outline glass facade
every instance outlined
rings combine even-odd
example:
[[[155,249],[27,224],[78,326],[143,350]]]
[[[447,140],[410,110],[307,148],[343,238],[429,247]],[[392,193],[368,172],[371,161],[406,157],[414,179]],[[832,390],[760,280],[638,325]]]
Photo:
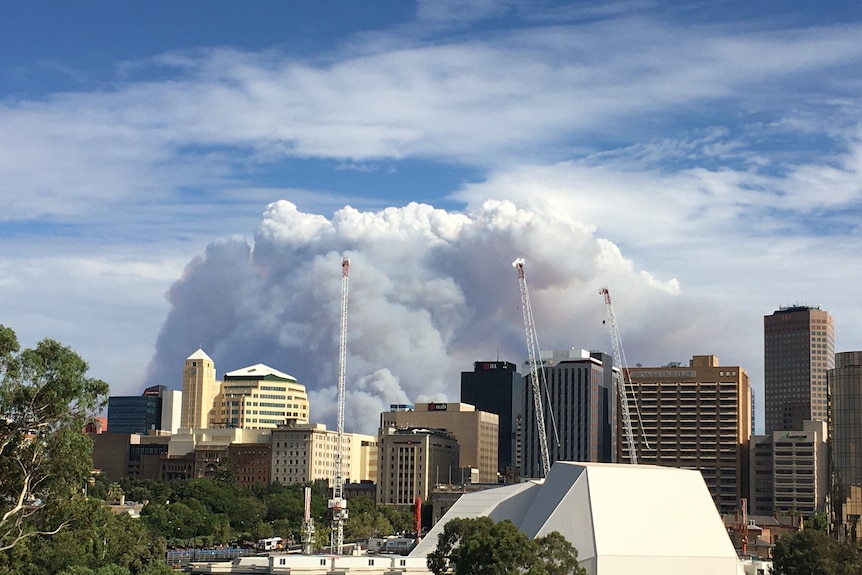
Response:
[[[834,327],[832,318],[827,312],[815,307],[792,306],[783,308],[764,318],[764,366],[765,426],[767,434],[779,430],[801,430],[805,420],[827,420],[826,372],[834,366]]]
[[[151,430],[160,430],[161,424],[162,399],[157,396],[146,395],[142,396],[113,396],[108,399],[108,422],[107,431],[113,433],[128,433],[145,435]]]
[[[832,415],[833,458],[835,473],[834,501],[835,521],[842,526],[844,536],[857,539],[862,535],[862,529],[857,530],[859,519],[862,514],[862,350],[835,354],[835,368],[828,371],[828,381],[832,404]]]
[[[505,475],[507,466],[520,467],[520,433],[518,423],[523,414],[524,382],[513,363],[501,361],[492,362],[474,362],[474,372],[461,372],[461,402],[472,405],[478,410],[499,415],[498,462],[498,472]]]

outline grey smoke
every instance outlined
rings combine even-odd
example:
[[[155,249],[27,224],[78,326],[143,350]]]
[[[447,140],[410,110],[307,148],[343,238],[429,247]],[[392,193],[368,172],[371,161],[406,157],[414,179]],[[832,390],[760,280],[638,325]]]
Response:
[[[661,342],[685,339],[692,320],[661,311],[679,303],[679,290],[675,281],[661,282],[632,268],[611,242],[594,237],[593,230],[560,213],[525,211],[506,201],[489,201],[467,213],[454,213],[417,203],[367,213],[345,206],[330,218],[302,212],[285,200],[268,205],[256,232],[253,246],[239,236],[214,241],[202,256],[193,259],[167,295],[172,308],[161,330],[146,382],[178,388],[184,359],[200,346],[215,360],[218,374],[261,362],[294,376],[309,389],[312,420],[334,425],[338,367],[341,257],[350,257],[346,430],[375,434],[379,413],[391,403],[458,400],[460,372],[471,370],[474,361],[497,358],[520,364],[526,349],[518,283],[512,260],[523,256],[540,343],[545,349],[574,347],[609,351],[609,337],[602,323],[604,308],[597,288],[607,284],[617,286],[619,298],[629,302],[616,310],[623,327],[630,324],[628,357],[649,358],[649,348],[664,349]],[[680,354],[708,353],[712,351],[682,348]],[[661,351],[655,360],[688,359],[681,355],[669,358]]]

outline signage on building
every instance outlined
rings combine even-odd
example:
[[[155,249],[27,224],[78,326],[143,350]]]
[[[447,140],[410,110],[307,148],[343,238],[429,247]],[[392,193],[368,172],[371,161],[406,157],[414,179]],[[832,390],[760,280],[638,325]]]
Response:
[[[428,410],[431,411],[446,411],[448,406],[446,403],[430,403],[428,406]]]
[[[696,372],[692,370],[655,371],[651,370],[644,370],[630,369],[630,376],[633,378],[692,378],[696,377]]]
[[[788,432],[781,436],[781,439],[808,439],[808,436],[805,434],[793,434],[792,432]]]

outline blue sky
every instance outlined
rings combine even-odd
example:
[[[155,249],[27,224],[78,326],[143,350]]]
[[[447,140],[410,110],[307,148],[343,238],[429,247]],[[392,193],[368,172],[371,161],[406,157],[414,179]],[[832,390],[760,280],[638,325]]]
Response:
[[[545,347],[608,348],[597,287],[611,286],[628,360],[650,366],[714,352],[724,364],[744,366],[762,398],[762,316],[785,304],[820,305],[835,316],[838,351],[862,347],[861,306],[852,289],[861,280],[862,150],[862,6],[846,2],[527,2],[488,0],[464,3],[432,2],[159,2],[11,3],[0,11],[0,319],[28,344],[50,336],[77,349],[117,393],[136,393],[148,382],[177,386],[182,359],[203,343],[221,373],[262,361],[301,378],[323,400],[333,391],[328,378],[336,355],[331,316],[313,314],[305,304],[331,289],[323,271],[332,259],[338,286],[338,253],[352,253],[357,277],[351,326],[356,403],[368,412],[391,401],[457,398],[458,373],[500,351],[520,362],[517,296],[509,262],[523,256],[537,276],[537,322]],[[434,382],[417,381],[413,364],[421,349]],[[394,337],[365,345],[384,322]]]

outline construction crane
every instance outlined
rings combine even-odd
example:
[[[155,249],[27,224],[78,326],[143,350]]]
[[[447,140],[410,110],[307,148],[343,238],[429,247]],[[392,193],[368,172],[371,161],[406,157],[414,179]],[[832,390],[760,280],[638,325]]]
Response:
[[[609,328],[613,350],[613,361],[620,371],[617,381],[618,392],[620,400],[624,431],[625,431],[630,463],[637,464],[637,458],[631,418],[628,403],[626,381],[629,377],[629,371],[627,367],[609,291],[607,287],[602,287],[599,292],[604,298],[607,317],[606,322]]]
[[[349,258],[342,258],[342,267],[341,312],[337,414],[337,442],[334,479],[332,496],[327,505],[332,511],[330,542],[332,554],[342,555],[343,550],[343,522],[348,518],[347,503],[343,496],[343,453],[346,359],[346,343],[348,298]]]
[[[313,518],[311,516],[311,487],[306,486],[304,489],[305,504],[304,502],[304,516],[302,528],[302,547],[304,555],[312,555],[314,544],[314,536],[315,530]]]
[[[540,361],[538,350],[538,346],[524,270],[524,258],[519,258],[511,263],[517,270],[520,288],[521,298],[528,352],[528,359],[530,367],[531,381],[537,432],[541,453],[542,477],[547,477],[550,470],[550,456],[544,418],[544,412],[540,386],[538,361]]]

